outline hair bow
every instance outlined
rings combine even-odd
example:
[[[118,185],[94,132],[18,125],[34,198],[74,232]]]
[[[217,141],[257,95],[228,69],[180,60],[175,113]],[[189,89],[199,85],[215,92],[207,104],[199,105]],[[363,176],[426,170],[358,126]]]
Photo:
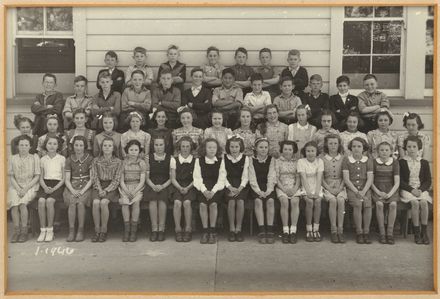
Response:
[[[311,109],[308,103],[305,107],[305,109],[310,111]]]
[[[405,117],[409,117],[410,113],[411,112],[405,112],[403,116]]]
[[[184,109],[188,108],[186,104],[185,106],[181,106],[177,108],[177,113],[182,113],[180,112],[184,110]]]
[[[237,134],[231,134],[233,135],[228,135],[227,138],[228,140],[234,138],[238,138],[244,141],[244,139],[241,135]]]
[[[131,111],[129,115],[131,116],[135,116],[139,118],[141,119],[139,120],[143,120],[143,118],[140,113],[136,112],[138,111],[133,111],[132,113]]]
[[[49,114],[45,117],[48,119],[58,119],[58,115],[56,114]]]

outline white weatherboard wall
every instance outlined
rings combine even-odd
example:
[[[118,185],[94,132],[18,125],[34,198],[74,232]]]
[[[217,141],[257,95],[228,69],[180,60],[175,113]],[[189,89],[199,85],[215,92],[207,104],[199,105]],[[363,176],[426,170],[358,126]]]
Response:
[[[310,75],[317,73],[323,77],[324,85],[323,90],[328,91],[330,56],[330,7],[218,7],[214,8],[192,7],[169,8],[165,7],[108,8],[85,8],[85,40],[83,46],[87,56],[77,55],[77,59],[84,59],[77,62],[77,74],[84,68],[89,81],[89,94],[96,93],[96,77],[98,72],[104,65],[103,61],[106,50],[115,50],[119,56],[119,67],[125,71],[128,65],[133,64],[132,51],[137,45],[147,48],[147,62],[154,70],[156,76],[159,64],[166,61],[166,49],[171,44],[177,44],[181,50],[181,61],[187,64],[187,81],[190,80],[190,71],[192,67],[199,66],[206,62],[206,49],[210,46],[217,46],[221,52],[221,63],[226,66],[234,65],[234,50],[239,47],[245,47],[249,53],[248,65],[255,66],[259,65],[258,52],[261,48],[267,47],[271,49],[273,54],[272,64],[280,70],[286,65],[287,53],[289,49],[299,49],[302,53],[302,65],[306,67]],[[85,67],[78,67],[82,63]]]

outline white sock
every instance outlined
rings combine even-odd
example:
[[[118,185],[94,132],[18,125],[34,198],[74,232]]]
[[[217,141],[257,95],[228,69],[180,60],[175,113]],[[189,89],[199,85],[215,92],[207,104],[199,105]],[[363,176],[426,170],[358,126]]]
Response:
[[[313,224],[313,231],[318,232],[319,230],[319,224],[320,223],[316,224],[317,223]]]
[[[289,231],[289,226],[283,226],[283,233],[287,233],[288,235]]]
[[[297,227],[292,225],[290,227],[290,233],[296,233],[297,231]]]
[[[312,225],[306,225],[306,228],[307,232],[311,232],[312,230]]]

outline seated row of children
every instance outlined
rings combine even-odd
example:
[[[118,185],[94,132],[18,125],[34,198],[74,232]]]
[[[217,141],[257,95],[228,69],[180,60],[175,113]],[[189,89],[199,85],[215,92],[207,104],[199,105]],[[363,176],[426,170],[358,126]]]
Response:
[[[186,80],[186,66],[177,60],[178,48],[173,46],[168,49],[169,61],[160,66],[157,82],[154,81],[152,69],[145,64],[146,50],[142,48],[136,48],[134,52],[135,65],[128,68],[126,74],[117,68],[117,54],[110,50],[105,57],[107,68],[100,71],[97,80],[99,92],[92,97],[87,94],[88,79],[83,76],[76,77],[74,81],[75,94],[64,101],[61,93],[55,91],[57,78],[52,74],[45,74],[43,81],[44,92],[37,97],[30,110],[36,115],[34,133],[39,136],[45,134],[44,121],[47,115],[56,114],[63,122],[64,129],[71,129],[73,125],[73,110],[83,108],[87,111],[90,129],[102,130],[101,118],[104,112],[111,111],[117,118],[116,130],[122,133],[128,129],[127,117],[130,112],[136,111],[144,115],[149,115],[160,107],[168,113],[168,126],[173,129],[178,127],[177,108],[183,106],[193,109],[196,115],[195,126],[205,130],[211,124],[207,114],[214,108],[224,112],[225,126],[231,129],[236,128],[240,106],[246,106],[250,108],[257,123],[263,119],[264,108],[272,103],[278,106],[280,113],[280,120],[288,125],[296,121],[295,110],[300,104],[309,105],[312,116],[308,121],[317,128],[320,124],[319,119],[323,109],[330,109],[335,115],[334,128],[343,131],[346,127],[345,123],[349,113],[354,111],[361,115],[359,130],[365,133],[376,128],[374,121],[375,114],[384,108],[389,109],[390,105],[385,94],[377,90],[378,83],[376,77],[370,73],[364,77],[365,91],[356,96],[349,93],[350,79],[346,76],[341,76],[335,80],[339,93],[330,97],[321,91],[323,80],[319,74],[314,74],[309,78],[306,69],[300,65],[300,53],[297,49],[289,51],[287,60],[290,65],[277,75],[270,63],[271,51],[265,48],[260,51],[261,67],[254,69],[246,65],[247,51],[241,47],[235,52],[236,64],[228,69],[218,64],[219,50],[213,47],[208,48],[208,65],[191,69],[191,87],[185,90],[183,84]],[[142,129],[152,128],[148,118]],[[310,84],[310,93],[303,91]]]
[[[388,129],[393,120],[388,110],[377,112],[376,119],[378,129],[365,134],[358,131],[359,115],[351,112],[347,120],[348,129],[341,133],[332,128],[333,116],[332,111],[324,111],[320,118],[322,128],[318,130],[308,122],[310,111],[305,105],[298,107],[295,113],[298,122],[288,126],[279,121],[279,107],[270,103],[264,110],[265,121],[258,125],[258,129],[252,128],[252,112],[244,106],[240,111],[239,126],[234,132],[222,126],[223,112],[212,111],[212,126],[204,131],[193,126],[193,112],[186,107],[178,111],[182,127],[171,131],[166,126],[168,114],[160,108],[154,114],[155,128],[148,133],[140,129],[145,117],[136,111],[129,114],[130,130],[122,134],[114,132],[115,118],[111,112],[106,112],[102,118],[103,132],[93,137],[92,131],[86,128],[86,110],[74,110],[75,131],[64,136],[56,131],[59,124],[57,116],[48,116],[46,124],[49,133],[37,139],[32,134],[32,121],[24,117],[17,117],[17,126],[23,133],[12,141],[16,152],[9,161],[10,186],[8,192],[8,206],[11,210],[14,227],[13,242],[24,242],[27,238],[27,204],[37,198],[41,232],[37,241],[53,241],[54,202],[63,200],[68,207],[69,223],[68,241],[84,241],[84,224],[85,206],[92,206],[95,231],[92,242],[106,241],[110,202],[121,204],[124,223],[123,241],[136,241],[141,201],[147,202],[151,224],[150,241],[164,241],[167,205],[172,201],[176,236],[176,241],[190,241],[192,237],[192,202],[198,201],[202,227],[201,243],[216,243],[217,205],[223,202],[227,205],[229,224],[228,241],[243,241],[242,226],[245,200],[253,200],[259,229],[258,240],[262,243],[272,243],[276,240],[273,226],[275,200],[279,200],[283,243],[296,243],[300,200],[306,201],[306,241],[320,241],[321,199],[328,200],[332,243],[344,243],[343,226],[345,200],[352,206],[357,243],[371,243],[369,231],[374,202],[381,243],[394,244],[393,231],[398,200],[411,203],[416,244],[430,244],[427,231],[429,192],[431,177],[428,162],[422,158],[429,140],[420,130],[424,128],[419,115],[412,113],[405,114],[404,125],[408,131],[398,137]],[[384,215],[388,215],[386,231]],[[67,158],[59,153],[68,151]],[[182,227],[182,208],[185,226]]]

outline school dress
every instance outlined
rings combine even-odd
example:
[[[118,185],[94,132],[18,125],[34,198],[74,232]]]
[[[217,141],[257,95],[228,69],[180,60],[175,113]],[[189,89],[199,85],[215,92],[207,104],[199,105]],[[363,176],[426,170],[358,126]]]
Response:
[[[317,183],[317,177],[319,172],[324,172],[324,163],[321,158],[316,158],[312,163],[306,158],[300,158],[297,163],[297,172],[301,174],[303,172],[306,176],[306,180],[312,193],[315,194]],[[296,195],[299,196],[308,196],[305,188],[302,183]],[[323,189],[320,185],[318,197],[323,197]]]
[[[408,156],[407,156],[400,160],[399,159],[400,169],[400,193],[402,202],[407,203],[413,200],[418,200],[424,199],[432,204],[432,198],[428,192],[432,182],[431,174],[429,166],[429,162],[419,157],[418,156],[415,160]],[[410,192],[414,189],[418,189],[422,192],[419,198],[415,196]]]
[[[354,132],[344,131],[339,134],[344,151],[344,154],[347,155],[351,155],[351,151],[348,148],[350,141],[357,137],[359,137],[363,139],[368,143],[368,139],[366,134],[359,131]]]
[[[335,198],[340,198],[347,199],[347,195],[345,187],[342,191],[340,191],[336,196],[332,193],[338,191],[342,181],[343,181],[342,168],[343,157],[340,153],[336,157],[332,157],[326,153],[322,160],[324,164],[324,170],[323,179],[327,184],[329,186],[329,190],[323,187],[323,196],[328,202],[332,198],[337,197]]]
[[[96,131],[85,128],[83,136],[87,139],[87,152],[91,154],[92,154],[93,150],[93,143],[95,136],[95,132]],[[68,154],[73,154],[73,138],[76,136],[80,136],[80,134],[77,134],[75,129],[72,129],[68,131],[67,130],[65,135],[66,137],[68,148],[67,146]]]
[[[187,136],[191,138],[191,140],[195,143],[196,147],[193,152],[192,154],[196,156],[197,150],[197,149],[201,143],[202,142],[204,133],[202,129],[194,127],[187,129],[183,127],[182,127],[172,131],[173,141],[173,145],[175,150],[174,155],[176,156],[178,155],[178,151],[177,144],[179,141],[183,136]]]
[[[230,185],[235,188],[243,187],[242,191],[235,197],[231,197],[229,194],[229,190],[225,189],[225,199],[228,203],[229,200],[247,200],[248,195],[249,191],[248,183],[249,179],[248,177],[249,163],[249,157],[241,153],[237,158],[235,158],[228,154],[224,156],[224,162],[226,173],[226,177],[225,186],[227,189]]]
[[[37,153],[38,139],[40,138],[36,135],[27,135],[32,139],[31,143],[31,147],[29,153],[33,155],[33,154]],[[19,136],[15,137],[11,140],[11,154],[14,155],[18,154],[19,153],[18,148],[17,139],[21,137]]]
[[[426,134],[423,133],[419,131],[416,136],[422,141],[422,147],[418,152],[418,157],[419,157],[423,158],[429,150],[431,142],[430,137]],[[403,134],[398,135],[397,142],[397,144],[399,148],[403,148],[404,146],[404,140],[409,137],[409,133],[408,132],[404,132]]]
[[[37,151],[37,152],[41,158],[42,157],[45,156],[47,153],[46,149],[43,149],[44,143],[46,140],[48,136],[52,136],[55,134],[49,133],[43,135],[38,138]],[[62,155],[65,155],[67,152],[67,143],[66,138],[63,134],[59,133],[56,133],[55,136],[62,140],[62,144],[60,148],[59,146],[58,152]]]
[[[255,141],[257,137],[258,132],[256,131],[254,132],[250,129],[245,129],[239,128],[235,130],[232,133],[240,136],[243,138],[244,146],[244,154],[247,156],[252,157],[254,154],[254,147]]]
[[[377,148],[380,143],[384,142],[388,142],[391,146],[391,152],[393,153],[393,157],[397,159],[397,134],[394,132],[389,130],[386,133],[382,132],[378,129],[368,132],[367,136],[368,142],[370,146],[370,151],[373,158],[377,158],[378,156]]]
[[[297,161],[293,159],[288,160],[282,156],[277,160],[276,159],[275,168],[276,177],[278,180],[277,184],[276,193],[278,198],[283,197],[283,196],[289,198],[285,192],[279,188],[278,183],[285,189],[294,187],[296,183],[297,167]],[[298,191],[297,193],[292,196],[298,196]]]
[[[136,140],[140,142],[141,146],[141,151],[143,152],[143,156],[147,159],[149,152],[150,148],[151,136],[150,134],[144,131],[140,130],[135,132],[131,130],[131,129],[121,135],[121,141],[122,155],[124,158],[127,154],[125,152],[125,148],[129,141],[134,140]]]
[[[21,186],[25,186],[32,181],[35,175],[40,175],[40,159],[37,154],[29,154],[25,156],[21,156],[18,154],[12,156],[9,160],[8,175],[13,176],[17,183]],[[16,189],[9,183],[7,202],[7,209],[24,204],[26,205],[34,199],[36,195],[39,188],[39,184],[37,180],[37,183],[28,190],[24,196],[20,197]]]
[[[257,157],[253,157],[249,164],[249,183],[251,187],[250,194],[251,198],[255,199],[259,198],[265,201],[270,198],[274,199],[276,198],[275,185],[276,181],[275,164],[275,157],[267,156],[265,160],[260,161]],[[271,191],[269,195],[262,199],[257,193],[260,191]]]
[[[362,156],[361,160],[356,160],[352,155],[344,157],[342,165],[343,172],[349,172],[349,178],[352,183],[357,189],[357,190],[362,191],[367,181],[367,172],[373,173],[373,164],[372,159],[366,156]],[[353,207],[362,205],[362,201],[365,208],[366,207],[372,207],[371,194],[371,189],[368,189],[365,195],[366,200],[358,198],[356,194],[349,188],[347,186],[346,190],[349,203]]]
[[[325,137],[328,135],[333,134],[339,135],[339,131],[332,128],[331,128],[328,130],[320,129],[315,132],[312,139],[314,141],[318,144],[318,152],[317,154],[323,153]]]
[[[269,155],[273,156],[279,154],[280,152],[280,142],[281,142],[287,139],[288,135],[288,125],[285,124],[279,121],[273,124],[267,121],[265,124],[266,124],[266,132],[263,136],[260,129],[259,137],[264,137],[268,139],[269,143]]]
[[[176,173],[176,179],[180,186],[185,187],[189,186],[193,181],[193,175],[195,163],[195,159],[191,154],[187,158],[181,157],[180,153],[176,159],[171,160],[170,165],[170,169],[174,169]],[[197,194],[196,189],[193,187],[188,190],[187,194],[182,194],[175,188],[173,188],[173,197],[172,195],[173,200],[177,200],[183,202],[187,200],[192,201],[196,200]]]
[[[175,159],[171,155],[167,154],[159,156],[155,153],[149,153],[149,166],[150,180],[156,185],[162,185],[170,179],[170,163],[171,159]],[[160,200],[166,203],[168,203],[170,195],[170,186],[158,192],[153,191],[153,190],[148,184],[144,191],[143,201],[144,200],[148,202],[153,201],[158,201]]]
[[[295,142],[296,143],[298,147],[298,151],[295,155],[295,158],[298,159],[301,157],[301,150],[307,142],[309,142],[313,137],[317,130],[317,128],[311,124],[307,123],[307,124],[303,126],[298,122],[297,123],[291,124],[289,125],[288,130],[288,135],[287,140],[291,140]]]
[[[399,161],[390,157],[387,162],[383,162],[380,158],[373,159],[374,184],[378,190],[387,193],[393,188],[394,184],[394,175],[400,175]],[[374,192],[372,192],[372,198],[374,202],[380,201],[384,203],[397,202],[399,199],[399,192],[397,191],[388,199],[379,199],[379,196]]]
[[[47,155],[43,156],[40,161],[40,165],[44,172],[44,177],[43,177],[45,184],[49,187],[55,187],[61,180],[63,176],[62,171],[65,165],[66,159],[65,157],[59,154],[57,154],[52,158]],[[45,198],[43,199],[54,198],[57,202],[62,201],[63,197],[63,192],[64,186],[62,186],[50,194],[45,193],[44,189],[40,185],[40,188],[37,194],[37,198]]]
[[[129,192],[133,192],[136,189],[140,182],[141,174],[146,173],[147,171],[147,166],[146,162],[142,159],[138,157],[135,161],[130,161],[127,159],[122,162],[122,170],[124,174],[124,182]],[[120,196],[119,203],[122,205],[130,205],[134,203],[142,200],[143,196],[143,192],[144,188],[143,188],[136,194],[134,198],[130,199],[121,187],[119,186],[119,190]]]
[[[226,177],[226,172],[223,159],[215,157],[211,159],[207,157],[201,157],[196,160],[194,170],[193,177],[194,183],[194,187],[199,191],[197,196],[200,203],[208,204],[215,203],[219,202],[223,197],[223,191],[225,183]],[[208,201],[202,193],[207,190],[211,191],[215,193],[213,197]]]
[[[85,153],[81,159],[77,158],[76,155],[72,155],[67,159],[65,167],[65,173],[69,172],[71,176],[70,181],[72,187],[76,190],[82,190],[91,178],[90,174],[92,166],[93,158],[91,154]],[[82,195],[79,197],[74,197],[68,188],[66,187],[63,192],[64,202],[66,206],[73,204],[82,203],[86,205],[86,206],[90,206],[92,189],[90,188]]]
[[[108,159],[103,156],[99,156],[93,160],[92,167],[92,179],[93,185],[92,196],[92,200],[105,198],[114,203],[118,202],[120,196],[118,190],[121,175],[122,167],[122,161],[118,158],[113,156]],[[109,192],[103,197],[99,196],[99,191],[100,187],[103,190],[108,188]]]
[[[226,148],[226,144],[228,137],[232,135],[232,130],[228,128],[224,127],[217,128],[215,127],[211,127],[204,130],[204,139],[211,138],[213,138],[217,140],[221,148],[222,153],[223,155],[226,151],[225,146]]]

